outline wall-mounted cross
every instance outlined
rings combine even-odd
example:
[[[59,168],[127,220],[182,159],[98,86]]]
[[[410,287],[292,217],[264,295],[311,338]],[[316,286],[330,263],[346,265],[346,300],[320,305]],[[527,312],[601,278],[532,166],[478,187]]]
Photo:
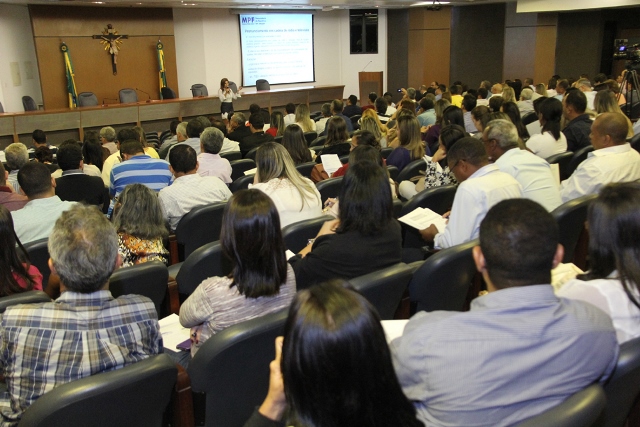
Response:
[[[112,25],[108,24],[104,31],[99,35],[93,35],[92,38],[95,39],[100,39],[100,42],[104,45],[104,49],[109,51],[111,55],[112,61],[112,65],[113,75],[117,75],[117,59],[119,51],[119,47],[122,42],[122,39],[128,39],[128,35],[119,35],[117,31],[114,30]]]

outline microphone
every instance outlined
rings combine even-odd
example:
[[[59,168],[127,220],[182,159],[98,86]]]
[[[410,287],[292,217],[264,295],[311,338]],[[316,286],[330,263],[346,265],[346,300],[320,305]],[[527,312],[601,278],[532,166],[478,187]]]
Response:
[[[151,99],[150,94],[145,91],[141,90],[142,89],[135,88],[135,90],[143,93],[147,95],[148,96],[148,100],[146,101],[150,101]]]
[[[369,65],[374,61],[371,61],[373,60],[369,61],[361,71],[364,71],[368,66]]]
[[[103,98],[102,103],[102,105],[107,105],[105,101],[109,100],[112,101],[118,101],[118,99],[116,98]]]

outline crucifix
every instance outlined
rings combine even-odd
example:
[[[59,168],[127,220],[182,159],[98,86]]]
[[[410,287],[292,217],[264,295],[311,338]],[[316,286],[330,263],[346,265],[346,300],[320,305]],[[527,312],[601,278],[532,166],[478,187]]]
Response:
[[[93,35],[92,38],[95,39],[100,39],[101,44],[103,44],[105,50],[108,50],[111,55],[112,61],[112,65],[113,75],[117,75],[117,59],[119,51],[119,47],[122,42],[122,39],[128,39],[128,35],[119,35],[117,31],[114,30],[112,25],[108,24],[104,31],[99,35]]]

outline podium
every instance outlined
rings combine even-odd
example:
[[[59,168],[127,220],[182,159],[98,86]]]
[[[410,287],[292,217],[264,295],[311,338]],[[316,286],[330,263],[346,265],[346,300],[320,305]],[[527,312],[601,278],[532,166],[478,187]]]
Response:
[[[383,96],[383,71],[377,72],[359,72],[359,92],[360,106],[368,104],[368,97],[369,93],[374,92],[379,96]]]

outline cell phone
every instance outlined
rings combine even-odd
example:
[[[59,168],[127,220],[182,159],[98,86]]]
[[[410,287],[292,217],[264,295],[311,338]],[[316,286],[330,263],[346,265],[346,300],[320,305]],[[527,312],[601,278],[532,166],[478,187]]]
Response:
[[[190,338],[178,344],[176,347],[178,350],[189,351],[190,351],[192,343]]]
[[[402,89],[397,89],[397,92],[402,92]]]

